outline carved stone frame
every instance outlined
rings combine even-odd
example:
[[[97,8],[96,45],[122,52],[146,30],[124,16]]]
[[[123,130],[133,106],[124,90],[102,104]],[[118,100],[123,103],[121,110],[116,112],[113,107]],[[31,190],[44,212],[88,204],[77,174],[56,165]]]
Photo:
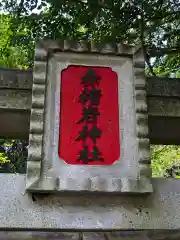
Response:
[[[32,99],[32,103],[30,123],[29,143],[27,169],[26,182],[26,189],[31,192],[64,192],[68,191],[77,192],[85,191],[85,192],[126,193],[149,193],[153,191],[151,181],[151,169],[148,130],[148,117],[146,93],[146,83],[144,69],[144,63],[143,54],[141,48],[137,47],[126,46],[122,44],[107,44],[103,45],[94,43],[59,41],[43,41],[36,45],[35,56],[35,61],[33,77]],[[72,179],[65,180],[65,182],[61,183],[61,176],[57,176],[53,171],[53,163],[52,159],[47,160],[48,154],[46,151],[48,139],[45,132],[49,131],[48,126],[47,114],[49,101],[48,90],[51,79],[49,76],[49,63],[57,53],[62,53],[82,54],[90,56],[102,56],[106,57],[111,56],[128,58],[132,59],[134,95],[136,122],[136,136],[138,155],[138,174],[136,179],[121,178],[117,179],[110,178],[104,179],[96,178],[88,179],[85,185],[81,185],[72,184]]]

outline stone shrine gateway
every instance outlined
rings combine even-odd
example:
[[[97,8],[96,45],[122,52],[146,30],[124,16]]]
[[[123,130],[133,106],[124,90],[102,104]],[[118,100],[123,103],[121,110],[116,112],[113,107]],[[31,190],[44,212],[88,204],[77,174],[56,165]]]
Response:
[[[151,170],[149,144],[149,138],[152,143],[168,144],[179,143],[179,110],[180,83],[178,79],[170,81],[158,78],[146,78],[144,72],[144,61],[141,49],[121,44],[103,44],[61,41],[44,41],[37,44],[35,55],[35,62],[33,72],[33,83],[31,87],[31,71],[10,70],[14,73],[8,76],[9,70],[0,70],[0,108],[1,112],[0,123],[1,136],[8,136],[29,138],[28,158],[26,175],[12,174],[0,174],[1,193],[0,216],[0,230],[41,231],[66,231],[61,236],[68,237],[74,231],[73,235],[78,239],[98,238],[105,233],[92,234],[85,231],[114,231],[106,235],[106,239],[118,239],[126,234],[122,230],[145,230],[153,234],[152,229],[159,230],[178,230],[180,225],[180,185],[178,179],[165,179],[151,178]],[[85,232],[80,234],[81,238],[76,231]]]

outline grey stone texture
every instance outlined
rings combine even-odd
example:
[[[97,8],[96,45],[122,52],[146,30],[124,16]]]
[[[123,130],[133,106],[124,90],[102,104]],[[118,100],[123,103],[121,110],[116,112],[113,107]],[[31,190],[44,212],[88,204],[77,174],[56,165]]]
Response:
[[[25,190],[25,175],[0,174],[0,187],[1,191],[0,200],[0,230],[34,230],[45,231],[49,230],[54,231],[59,230],[74,231],[72,230],[81,231],[89,230],[87,231],[133,230],[149,230],[153,229],[160,230],[178,230],[180,225],[180,188],[179,181],[175,179],[153,179],[152,182],[154,190],[152,194],[145,196],[129,195],[131,196],[105,196],[101,194],[94,196],[80,194],[46,195],[34,194],[32,199],[32,194],[28,194]]]
[[[151,230],[153,231],[124,231],[102,232],[38,232],[40,231],[32,232],[18,232],[8,231],[0,232],[0,239],[7,240],[44,240],[48,239],[55,240],[140,240],[138,239],[145,240],[179,240],[180,235],[180,231],[155,231]]]
[[[65,194],[40,194],[36,193],[32,194],[28,193],[25,188],[25,175],[0,174],[0,187],[1,191],[0,200],[0,239],[76,239],[80,240],[99,239],[107,240],[134,239],[179,239],[180,235],[178,230],[180,225],[180,193],[179,180],[173,179],[152,179],[152,183],[154,191],[151,195],[132,195],[106,196],[102,193],[91,196],[88,194],[79,193]],[[29,114],[31,103],[31,95],[32,75],[31,71],[7,70],[0,70],[0,134],[6,136],[19,136],[27,137],[29,124]],[[158,137],[159,143],[163,143],[164,139],[170,143],[179,141],[180,134],[177,126],[179,126],[179,112],[171,109],[178,109],[180,82],[178,79],[169,81],[165,79],[148,78],[148,98],[150,122],[150,137],[155,143]],[[30,232],[8,232],[13,230],[20,231],[26,230]],[[166,99],[158,104],[157,99]],[[172,104],[168,107],[176,98],[177,104]],[[111,51],[111,47],[107,47],[106,51]],[[147,231],[137,232],[142,229]],[[155,108],[153,101],[157,103]],[[103,230],[108,232],[99,232]],[[169,126],[166,130],[165,126]],[[164,119],[166,122],[164,126]],[[21,99],[22,103],[18,100]]]
[[[35,60],[33,76],[32,101],[29,140],[26,187],[28,191],[55,192],[74,191],[78,193],[84,191],[94,193],[98,192],[113,193],[125,192],[146,193],[153,192],[150,180],[151,176],[148,122],[146,82],[144,71],[144,62],[142,50],[139,48],[126,47],[119,45],[102,45],[90,46],[83,42],[70,43],[72,42],[42,41],[37,46],[35,52]],[[71,65],[100,66],[110,67],[118,75],[118,89],[119,117],[120,127],[119,131],[121,156],[114,164],[105,168],[104,166],[75,166],[66,164],[64,159],[60,159],[58,155],[58,149],[60,121],[59,114],[61,107],[60,99],[61,91],[61,79],[59,79],[61,71],[69,67]],[[93,54],[96,50],[96,55]]]

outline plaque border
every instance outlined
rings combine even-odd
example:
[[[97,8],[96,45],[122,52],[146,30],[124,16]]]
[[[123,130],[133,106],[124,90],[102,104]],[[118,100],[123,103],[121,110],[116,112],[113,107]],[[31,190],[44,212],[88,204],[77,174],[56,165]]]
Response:
[[[136,47],[119,43],[120,44],[102,44],[93,42],[89,43],[82,41],[77,42],[69,41],[63,41],[44,40],[46,41],[41,41],[36,45],[35,52],[35,59],[33,73],[32,102],[29,136],[28,159],[27,163],[26,186],[26,190],[32,192],[56,192],[58,183],[57,179],[53,176],[50,177],[45,175],[42,171],[45,121],[46,101],[46,87],[48,71],[48,60],[52,55],[53,53],[60,52],[81,53],[120,56],[130,57],[133,61],[134,81],[134,92],[136,116],[136,135],[138,143],[139,159],[139,179],[122,179],[119,186],[115,192],[126,193],[149,193],[153,192],[151,181],[151,172],[150,149],[149,139],[148,122],[147,97],[146,89],[145,68],[145,63],[142,48],[138,46]]]

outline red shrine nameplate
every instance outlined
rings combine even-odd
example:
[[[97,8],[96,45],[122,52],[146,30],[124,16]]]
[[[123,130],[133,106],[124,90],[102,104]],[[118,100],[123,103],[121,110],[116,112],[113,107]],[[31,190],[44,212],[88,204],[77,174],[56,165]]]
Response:
[[[69,66],[61,72],[60,99],[60,117],[59,140],[59,155],[66,163],[71,164],[102,165],[110,165],[119,159],[120,155],[119,126],[119,115],[118,92],[118,82],[117,75],[110,67],[76,66]]]
[[[109,45],[93,45],[67,42],[45,41],[37,46],[35,56],[35,65],[33,75],[32,104],[30,126],[26,184],[27,191],[46,192],[65,192],[80,193],[88,192],[92,193],[101,192],[109,194],[114,193],[143,193],[152,192],[152,186],[150,180],[151,174],[148,125],[148,116],[146,98],[146,81],[144,75],[144,66],[143,53],[140,49],[122,45]]]

